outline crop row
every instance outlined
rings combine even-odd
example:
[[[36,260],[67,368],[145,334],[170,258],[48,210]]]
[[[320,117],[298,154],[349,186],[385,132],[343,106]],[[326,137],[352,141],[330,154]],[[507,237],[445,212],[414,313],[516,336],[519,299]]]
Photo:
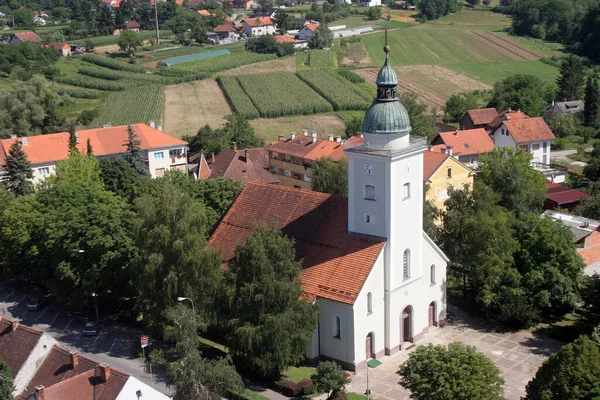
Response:
[[[250,99],[241,87],[237,77],[233,76],[221,76],[216,79],[218,83],[233,109],[237,113],[241,114],[247,119],[259,118],[260,114]]]
[[[335,53],[329,50],[312,50],[308,53],[307,60],[307,64],[312,68],[332,68],[336,67],[336,60]]]
[[[125,90],[133,86],[133,82],[112,81],[104,79],[100,79],[81,75],[77,75],[73,76],[60,76],[55,78],[55,82],[90,89],[110,91],[120,91]]]
[[[331,70],[308,70],[297,72],[298,77],[331,103],[336,111],[341,110],[356,110],[364,109],[369,105],[368,96],[359,88],[352,83]]]
[[[353,83],[363,83],[365,82],[364,78],[357,74],[353,72],[348,70],[341,69],[336,72],[341,76]]]
[[[144,73],[148,71],[147,69],[141,66],[127,63],[103,56],[92,54],[87,54],[82,57],[82,60],[90,63],[111,69],[115,70],[119,70],[140,73]]]
[[[89,89],[79,87],[63,85],[57,85],[58,90],[60,94],[65,94],[69,96],[74,98],[87,99],[94,99],[101,98],[105,93],[99,90]]]
[[[183,71],[190,71],[206,73],[210,75],[217,72],[238,67],[243,65],[275,59],[277,55],[271,54],[264,54],[248,52],[241,53],[237,52],[221,56],[183,63],[168,69]]]
[[[244,75],[237,77],[241,87],[250,99],[259,112],[262,117],[278,117],[288,115],[304,115],[332,111],[332,105],[328,102],[292,73],[286,72],[275,72],[267,74]]]
[[[120,125],[140,123],[149,123],[150,121],[161,122],[164,109],[164,85],[152,84],[138,87],[134,90],[128,90],[109,94],[101,109],[98,117],[94,119],[90,126],[92,128],[98,128],[103,126],[108,123],[115,125]]]
[[[108,35],[104,36],[93,37],[86,39],[81,39],[68,42],[81,45],[85,45],[86,40],[90,40],[95,47],[117,44],[119,39],[119,35]],[[139,34],[140,39],[147,40],[155,37],[156,35],[155,31],[140,31]],[[160,30],[159,33],[161,38],[165,39],[164,38],[172,36],[172,32],[168,30]]]

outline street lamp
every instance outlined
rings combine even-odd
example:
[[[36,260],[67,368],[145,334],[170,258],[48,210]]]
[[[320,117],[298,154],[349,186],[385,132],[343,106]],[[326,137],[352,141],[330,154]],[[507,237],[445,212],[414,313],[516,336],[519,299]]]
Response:
[[[183,302],[185,300],[189,300],[191,302],[192,306],[192,310],[195,311],[194,303],[193,303],[192,299],[185,297],[178,297],[177,300],[179,302]]]

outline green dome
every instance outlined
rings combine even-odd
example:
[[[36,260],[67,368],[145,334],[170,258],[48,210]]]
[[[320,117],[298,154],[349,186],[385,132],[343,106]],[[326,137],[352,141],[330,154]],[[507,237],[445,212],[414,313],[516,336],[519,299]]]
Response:
[[[388,57],[386,55],[386,60],[384,65],[379,72],[376,81],[376,85],[381,86],[398,86],[398,81],[396,73],[389,63]]]
[[[366,113],[363,121],[362,132],[372,134],[409,134],[412,130],[408,113],[405,108],[398,100],[390,102],[377,102],[373,103]]]

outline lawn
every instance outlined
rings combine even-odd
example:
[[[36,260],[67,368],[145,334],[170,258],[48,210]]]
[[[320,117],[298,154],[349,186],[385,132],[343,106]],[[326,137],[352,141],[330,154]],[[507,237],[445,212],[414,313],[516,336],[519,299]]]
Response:
[[[260,394],[249,389],[244,389],[244,390],[240,392],[236,392],[233,394],[239,396],[239,398],[246,400],[268,400],[268,398]]]
[[[350,400],[366,400],[367,398],[366,396],[354,393],[346,393],[347,399]]]
[[[543,54],[549,57],[565,55],[565,45],[558,43],[545,41],[540,39],[528,37],[517,36],[511,35],[506,32],[498,32],[499,35],[515,42],[521,45]]]
[[[536,76],[546,83],[553,83],[559,74],[559,70],[557,68],[537,60],[530,61],[519,61],[499,62],[477,63],[450,63],[443,65],[448,68],[472,78],[483,82],[492,85],[497,81],[505,78],[514,74],[531,74]]]
[[[567,343],[574,341],[582,333],[579,325],[580,315],[569,313],[549,323],[540,323],[532,329],[534,333],[544,335],[557,340]]]
[[[353,111],[344,111],[346,112],[334,113],[335,112],[300,116],[291,116],[276,118],[262,118],[249,121],[252,126],[253,126],[258,137],[262,138],[266,143],[277,140],[278,135],[282,135],[289,137],[291,132],[301,133],[305,129],[312,131],[316,131],[320,138],[327,139],[327,134],[340,135],[344,135],[345,125],[342,119],[338,116],[339,114],[360,113],[364,116],[364,111],[357,112]]]
[[[297,383],[305,379],[311,379],[311,376],[316,373],[316,369],[312,367],[302,366],[298,367],[290,367],[284,371],[283,371],[282,375],[287,379],[295,383]]]
[[[477,26],[477,29],[483,29],[482,27],[492,28],[491,30],[503,29],[509,27],[511,24],[511,20],[509,16],[493,12],[489,10],[481,9],[463,9],[462,11],[448,15],[439,19],[427,23],[422,26],[423,28],[427,28],[427,26],[450,25],[454,28],[464,29],[464,26]]]

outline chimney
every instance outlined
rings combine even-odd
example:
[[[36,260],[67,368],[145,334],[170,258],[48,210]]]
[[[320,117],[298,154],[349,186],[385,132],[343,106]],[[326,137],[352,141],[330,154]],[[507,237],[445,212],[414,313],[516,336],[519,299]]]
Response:
[[[45,395],[44,390],[45,392],[45,386],[41,385],[39,385],[35,387],[35,391],[38,400],[45,400]]]
[[[291,140],[294,140],[296,136],[296,133],[295,132],[291,132]]]
[[[74,369],[78,366],[79,362],[79,357],[78,352],[74,351],[70,351],[69,353],[71,358],[71,364],[73,369]]]
[[[555,101],[553,99],[551,105],[554,106],[555,105]]]
[[[156,126],[155,121],[151,121],[150,120],[149,125],[151,128],[155,128]]]
[[[211,163],[214,163],[215,161],[215,155],[213,151],[211,158]]]
[[[317,133],[315,131],[311,131],[312,143],[316,143],[317,137]]]
[[[432,145],[428,145],[428,151],[433,151],[433,146]]]
[[[96,377],[100,379],[100,382],[105,383],[107,382],[110,377],[111,373],[111,367],[106,363],[101,363],[96,366],[95,375]]]
[[[78,132],[75,132],[76,144],[79,144],[79,139]]]
[[[11,134],[10,137],[12,139],[17,139],[17,135],[15,134]]]
[[[11,332],[12,332],[16,331],[19,325],[19,322],[17,321],[11,321]]]
[[[459,132],[459,129],[455,129],[454,134],[454,136],[458,136]]]
[[[333,134],[329,134],[328,136],[328,140],[331,141],[335,140],[334,139],[334,135]]]
[[[308,136],[308,130],[304,129],[303,131],[303,135],[306,136]]]
[[[232,142],[232,149],[235,151],[237,151],[237,144],[236,142]]]
[[[448,150],[444,147],[442,147],[441,150],[442,153],[445,154],[446,154],[446,150]]]
[[[24,136],[21,138],[22,142],[22,146],[27,146],[28,144],[28,137]]]
[[[511,111],[511,107],[508,107],[508,108],[507,112],[510,113]]]
[[[284,140],[284,136],[282,135],[278,135],[278,141],[280,142]]]
[[[335,140],[337,143],[341,143],[341,136],[337,136],[336,135]]]
[[[361,131],[360,136],[360,138],[364,138],[364,135]]]
[[[158,126],[157,124],[157,129],[162,132],[163,129],[161,124],[159,124]]]
[[[249,162],[248,155],[248,148],[245,148],[244,151],[244,156],[246,164],[250,163]]]
[[[447,146],[448,153],[451,157],[453,153],[453,146]]]

